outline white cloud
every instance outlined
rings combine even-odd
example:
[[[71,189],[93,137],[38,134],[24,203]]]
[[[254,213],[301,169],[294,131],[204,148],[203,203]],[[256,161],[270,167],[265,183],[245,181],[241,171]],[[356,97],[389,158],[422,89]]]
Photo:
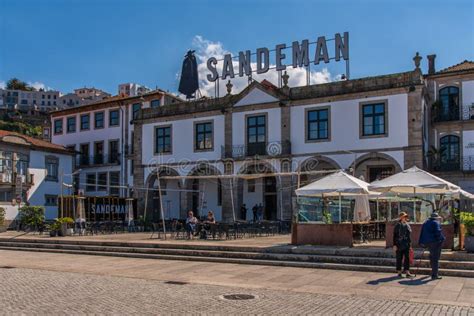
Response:
[[[199,84],[201,93],[206,96],[214,97],[215,83],[207,81],[207,74],[209,74],[206,63],[208,58],[213,57],[217,59],[221,59],[230,52],[226,50],[221,42],[215,42],[205,39],[202,36],[198,35],[194,37],[192,44],[198,62]],[[310,71],[310,84],[318,84],[340,80],[340,75],[333,77],[326,67],[320,71]],[[290,77],[289,82],[290,87],[302,86],[306,85],[306,71],[302,68],[297,68],[287,67],[287,72]],[[278,72],[273,69],[264,74],[259,74],[253,73],[252,78],[258,81],[267,80],[278,86]],[[246,76],[242,77],[237,76],[231,80],[233,85],[232,94],[238,93],[248,85],[248,79]],[[226,81],[220,80],[219,87],[220,97],[226,94]],[[218,74],[222,72],[222,60],[217,65]],[[256,69],[256,64],[254,61],[251,65],[253,70]],[[238,65],[234,64],[234,71],[238,72]],[[270,65],[271,68],[276,65]]]
[[[42,89],[47,91],[50,90],[54,90],[51,87],[47,86],[44,83],[36,81],[34,82],[28,82],[27,84],[32,87],[38,90]]]
[[[6,86],[6,82],[5,81],[1,81],[0,79],[0,89],[4,89]]]

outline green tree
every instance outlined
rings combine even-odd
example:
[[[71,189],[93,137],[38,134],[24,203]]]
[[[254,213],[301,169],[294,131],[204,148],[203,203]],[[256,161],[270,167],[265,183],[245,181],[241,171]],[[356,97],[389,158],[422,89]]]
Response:
[[[7,81],[6,86],[7,89],[14,90],[33,91],[37,90],[36,89],[30,86],[25,82],[20,80],[17,78],[11,78],[11,79]]]

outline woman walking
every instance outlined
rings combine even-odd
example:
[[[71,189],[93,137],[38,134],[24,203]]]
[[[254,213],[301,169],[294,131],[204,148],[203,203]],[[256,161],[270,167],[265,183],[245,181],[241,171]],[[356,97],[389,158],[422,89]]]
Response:
[[[404,273],[408,279],[414,276],[410,272],[410,260],[411,238],[411,233],[412,231],[410,226],[408,223],[408,214],[405,212],[401,212],[397,223],[394,228],[393,239],[393,247],[396,254],[396,270],[399,277],[402,277]],[[402,260],[403,262],[403,272],[402,269]]]

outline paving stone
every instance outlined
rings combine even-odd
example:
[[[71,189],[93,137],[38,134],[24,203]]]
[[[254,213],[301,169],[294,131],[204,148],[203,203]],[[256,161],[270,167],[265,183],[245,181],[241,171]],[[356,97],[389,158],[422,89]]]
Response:
[[[199,284],[188,284],[180,285],[168,284],[162,281],[51,271],[18,268],[14,269],[0,269],[0,303],[2,315],[21,314],[29,314],[43,315],[47,314],[64,315],[100,314],[113,315],[139,314],[144,315],[193,313],[198,314],[272,314],[276,315],[299,314],[349,314],[353,315],[372,314],[385,314],[408,315],[427,313],[434,315],[449,315],[474,314],[474,308],[465,306],[439,305],[375,298],[366,298],[350,295],[319,294],[260,289],[248,289],[240,287],[229,287]],[[237,293],[257,295],[257,299],[237,301],[223,300],[220,295]]]

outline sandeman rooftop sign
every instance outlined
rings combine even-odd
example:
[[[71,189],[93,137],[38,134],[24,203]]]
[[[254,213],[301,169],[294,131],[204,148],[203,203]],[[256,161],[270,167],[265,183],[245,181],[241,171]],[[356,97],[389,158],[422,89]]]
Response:
[[[266,47],[258,48],[253,54],[250,50],[240,51],[236,57],[231,54],[226,54],[223,59],[219,60],[213,56],[207,60],[207,68],[209,72],[207,79],[212,82],[221,79],[249,76],[254,72],[261,74],[268,72],[271,68],[278,71],[283,71],[290,67],[296,68],[301,67],[309,67],[311,63],[318,66],[321,62],[328,63],[332,60],[339,61],[342,59],[347,61],[349,58],[349,32],[344,32],[342,36],[337,32],[333,39],[328,39],[324,36],[319,36],[315,42],[311,42],[307,39],[300,41],[294,41],[291,45],[281,44],[276,45],[274,49],[270,50]],[[218,69],[218,63],[222,63],[222,70]],[[274,61],[270,62],[270,55],[274,56]],[[256,66],[252,70],[252,62],[255,62]],[[335,53],[330,55],[329,51],[333,51]],[[271,67],[271,63],[276,66]]]

